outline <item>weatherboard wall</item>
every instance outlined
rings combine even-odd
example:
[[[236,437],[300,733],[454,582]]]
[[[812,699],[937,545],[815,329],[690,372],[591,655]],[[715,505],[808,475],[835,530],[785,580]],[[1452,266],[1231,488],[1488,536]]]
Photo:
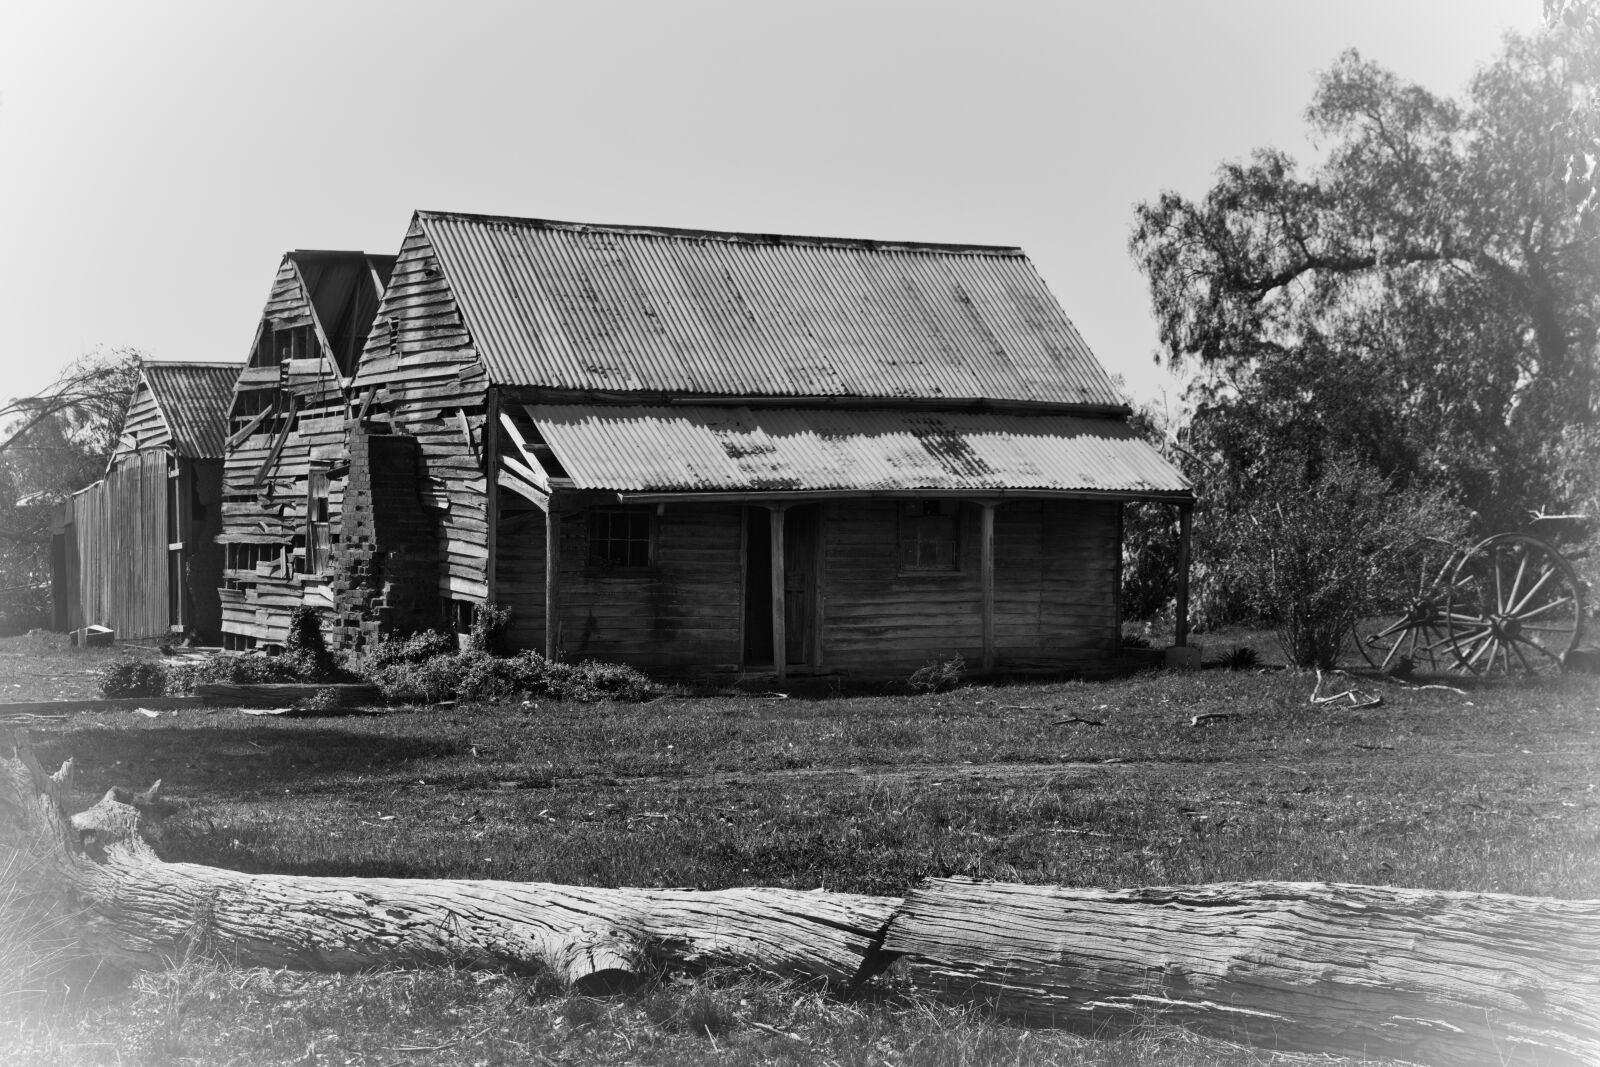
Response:
[[[119,456],[104,478],[70,497],[65,531],[66,577],[70,590],[67,624],[70,630],[96,624],[111,627],[123,641],[170,638],[169,564],[168,483],[169,457],[164,447]]]
[[[438,581],[441,600],[480,604],[489,599],[489,501],[486,478],[488,381],[455,298],[426,234],[415,223],[405,239],[364,350],[354,383],[354,394],[373,424],[417,439],[420,459],[419,494],[424,508],[434,517],[438,534]]]
[[[964,504],[959,515],[956,567],[948,571],[906,572],[899,561],[897,502],[892,499],[830,502],[823,511],[822,640],[824,666],[858,674],[902,673],[959,656],[972,668],[982,663],[983,652],[978,504]],[[1103,666],[1116,646],[1116,503],[1039,500],[1002,503],[996,508],[994,542],[994,603],[996,664],[999,669],[1082,669]]]
[[[291,253],[282,259],[265,304],[250,362],[236,381],[228,425],[229,441],[224,468],[221,541],[227,557],[219,597],[227,643],[236,647],[285,643],[291,615],[297,607],[332,608],[332,566],[341,524],[348,452],[347,425],[353,413],[348,380],[342,376],[326,331],[319,319],[300,259],[320,278],[331,264],[342,264],[348,272],[370,272],[370,258],[358,253]],[[358,286],[341,286],[345,301],[377,300]],[[351,317],[341,309],[332,309],[347,325]],[[381,279],[362,282],[371,291]],[[330,551],[315,549],[325,538]]]

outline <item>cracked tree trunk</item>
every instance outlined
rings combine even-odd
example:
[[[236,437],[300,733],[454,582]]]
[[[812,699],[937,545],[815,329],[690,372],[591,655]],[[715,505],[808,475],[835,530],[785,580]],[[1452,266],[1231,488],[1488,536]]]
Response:
[[[252,874],[160,861],[135,831],[140,807],[158,804],[154,795],[115,791],[69,822],[60,811],[70,769],[48,778],[21,741],[14,759],[0,754],[0,850],[23,854],[24,890],[57,900],[76,915],[86,944],[104,955],[151,965],[199,946],[242,964],[337,970],[443,961],[468,966],[547,970],[583,992],[623,989],[652,967],[726,964],[854,986],[894,963],[923,988],[1035,1023],[1094,1030],[1157,1021],[1263,1045],[1442,1064],[1600,1064],[1600,903],[1347,885],[1265,882],[1111,891],[941,880],[926,881],[907,900],[775,889],[691,890],[608,889],[497,881],[302,877]]]
[[[1231,1040],[1311,1051],[1449,1064],[1503,1063],[1600,1065],[1600,902],[1322,883],[1236,883],[1113,891],[984,883],[961,879],[926,882],[911,893],[892,921],[883,950],[905,955],[914,982],[957,1002],[990,1004],[1004,1014],[1029,1021],[1099,1031],[1154,1017]]]
[[[14,759],[0,760],[0,844],[25,852],[30,892],[57,895],[65,907],[75,910],[87,945],[106,957],[152,966],[197,947],[243,964],[341,971],[431,962],[552,972],[566,985],[591,993],[622,988],[653,968],[726,964],[841,983],[853,981],[873,951],[899,899],[768,888],[711,891],[594,888],[504,881],[313,877],[242,873],[203,865],[162,862],[136,832],[138,809],[112,793],[68,822],[59,808],[70,771],[47,778],[24,743]]]

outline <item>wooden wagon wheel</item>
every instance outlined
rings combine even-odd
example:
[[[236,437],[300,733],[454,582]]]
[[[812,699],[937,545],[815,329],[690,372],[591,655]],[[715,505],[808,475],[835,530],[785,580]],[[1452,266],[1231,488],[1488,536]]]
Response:
[[[1465,555],[1452,576],[1446,613],[1452,649],[1462,669],[1475,674],[1528,675],[1559,672],[1562,655],[1577,646],[1582,637],[1583,611],[1580,582],[1570,563],[1545,541],[1523,534],[1501,534],[1486,539]]]
[[[1369,665],[1380,671],[1438,673],[1452,668],[1457,662],[1452,649],[1447,618],[1447,606],[1451,580],[1460,558],[1451,542],[1429,539],[1408,547],[1393,568],[1406,576],[1403,581],[1397,582],[1376,613],[1358,620],[1352,629],[1352,644]]]

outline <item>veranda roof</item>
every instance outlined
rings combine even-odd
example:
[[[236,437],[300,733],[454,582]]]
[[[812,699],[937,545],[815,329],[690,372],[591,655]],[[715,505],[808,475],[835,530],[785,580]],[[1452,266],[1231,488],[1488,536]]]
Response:
[[[1065,415],[690,405],[649,407],[553,404],[526,406],[525,413],[576,488],[612,490],[627,496],[750,496],[918,494],[1096,496],[1126,499],[1190,500],[1191,487],[1168,461],[1120,419]]]

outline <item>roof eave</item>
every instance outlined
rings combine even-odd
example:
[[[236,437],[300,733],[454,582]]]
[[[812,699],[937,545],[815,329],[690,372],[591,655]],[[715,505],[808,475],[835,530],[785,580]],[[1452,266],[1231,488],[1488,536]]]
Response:
[[[1125,503],[1150,502],[1192,506],[1196,499],[1193,491],[1117,489],[1113,490],[1028,488],[1008,489],[913,488],[872,490],[846,489],[831,490],[825,489],[754,491],[712,491],[606,490],[602,487],[589,487],[585,491],[612,491],[620,502],[639,504],[696,503],[747,503],[766,504],[803,503],[845,499],[956,499],[977,502],[1002,502],[1015,500],[1052,499]]]

